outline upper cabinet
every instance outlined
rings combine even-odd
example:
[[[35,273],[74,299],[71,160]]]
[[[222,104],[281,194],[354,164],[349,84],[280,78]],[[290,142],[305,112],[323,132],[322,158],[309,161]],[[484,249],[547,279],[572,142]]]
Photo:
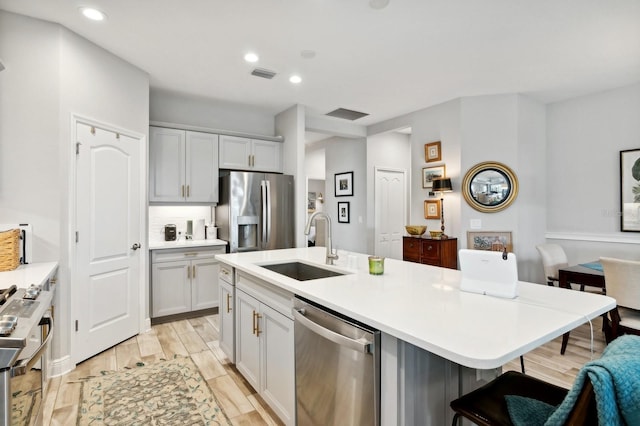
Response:
[[[280,142],[245,138],[233,136],[220,135],[219,162],[219,167],[223,169],[257,171],[283,173],[282,158],[282,143]]]
[[[149,184],[149,202],[179,202],[202,203],[218,203],[218,135],[214,134],[158,127],[150,127],[149,162],[150,175]]]

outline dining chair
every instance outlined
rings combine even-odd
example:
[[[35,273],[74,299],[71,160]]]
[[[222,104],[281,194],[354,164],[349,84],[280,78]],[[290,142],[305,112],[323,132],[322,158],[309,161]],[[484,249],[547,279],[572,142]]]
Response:
[[[547,244],[549,243],[537,245],[536,248],[541,256],[546,279],[549,286],[554,286],[554,282],[559,281],[559,276],[558,269],[568,266],[568,259],[562,247],[557,244]]]
[[[640,335],[640,261],[627,260],[602,257],[600,261],[603,267],[605,278],[607,295],[616,299],[617,306],[613,309],[604,317],[605,325],[605,337],[608,343],[615,339],[622,334],[631,334]]]

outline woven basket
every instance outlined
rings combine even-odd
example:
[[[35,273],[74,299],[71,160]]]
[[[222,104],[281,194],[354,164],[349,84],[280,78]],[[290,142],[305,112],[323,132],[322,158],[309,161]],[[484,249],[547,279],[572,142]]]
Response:
[[[20,229],[14,229],[8,231],[0,232],[0,271],[8,271],[16,269],[19,265],[20,261],[19,256]]]

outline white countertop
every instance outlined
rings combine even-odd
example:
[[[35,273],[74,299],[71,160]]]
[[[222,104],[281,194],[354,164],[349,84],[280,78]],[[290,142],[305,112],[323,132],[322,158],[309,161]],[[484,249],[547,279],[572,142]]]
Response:
[[[7,288],[14,284],[19,288],[26,288],[33,284],[37,285],[41,284],[50,277],[51,277],[58,267],[58,262],[43,262],[41,263],[33,263],[25,265],[21,265],[16,269],[12,271],[6,271],[0,272],[0,288],[3,289]]]
[[[256,265],[296,260],[329,268],[325,263],[325,247],[305,248],[225,254],[215,256],[222,262],[369,325],[395,337],[462,365],[480,369],[496,368],[615,307],[615,300],[610,297],[519,281],[519,296],[515,299],[505,299],[459,291],[460,271],[386,258],[384,276],[369,275],[367,255],[342,252],[334,268],[349,273],[343,276],[307,281],[298,281]],[[357,270],[346,268],[348,254],[357,256]]]
[[[223,240],[218,239],[198,240],[189,240],[182,239],[175,241],[149,241],[149,250],[156,250],[178,248],[208,247],[209,246],[226,246],[227,242]]]

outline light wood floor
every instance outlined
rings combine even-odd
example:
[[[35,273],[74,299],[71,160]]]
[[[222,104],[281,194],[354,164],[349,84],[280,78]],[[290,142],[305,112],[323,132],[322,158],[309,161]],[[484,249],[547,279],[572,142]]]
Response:
[[[51,379],[49,390],[45,398],[44,425],[64,425],[75,424],[79,401],[80,384],[72,381],[78,378],[98,374],[104,370],[119,370],[141,361],[147,364],[170,358],[174,355],[191,356],[219,400],[221,406],[234,425],[278,425],[283,424],[229,362],[218,347],[218,315],[204,317],[167,323],[153,326],[151,331],[136,336],[78,365],[76,369],[67,375]],[[604,338],[601,328],[601,318],[593,321],[594,348],[592,355],[589,323],[572,331],[565,356],[560,354],[561,338],[556,339],[525,355],[525,369],[528,374],[570,389],[579,369],[589,360],[599,358],[605,346]],[[520,360],[516,359],[503,366],[503,370],[520,370]]]

